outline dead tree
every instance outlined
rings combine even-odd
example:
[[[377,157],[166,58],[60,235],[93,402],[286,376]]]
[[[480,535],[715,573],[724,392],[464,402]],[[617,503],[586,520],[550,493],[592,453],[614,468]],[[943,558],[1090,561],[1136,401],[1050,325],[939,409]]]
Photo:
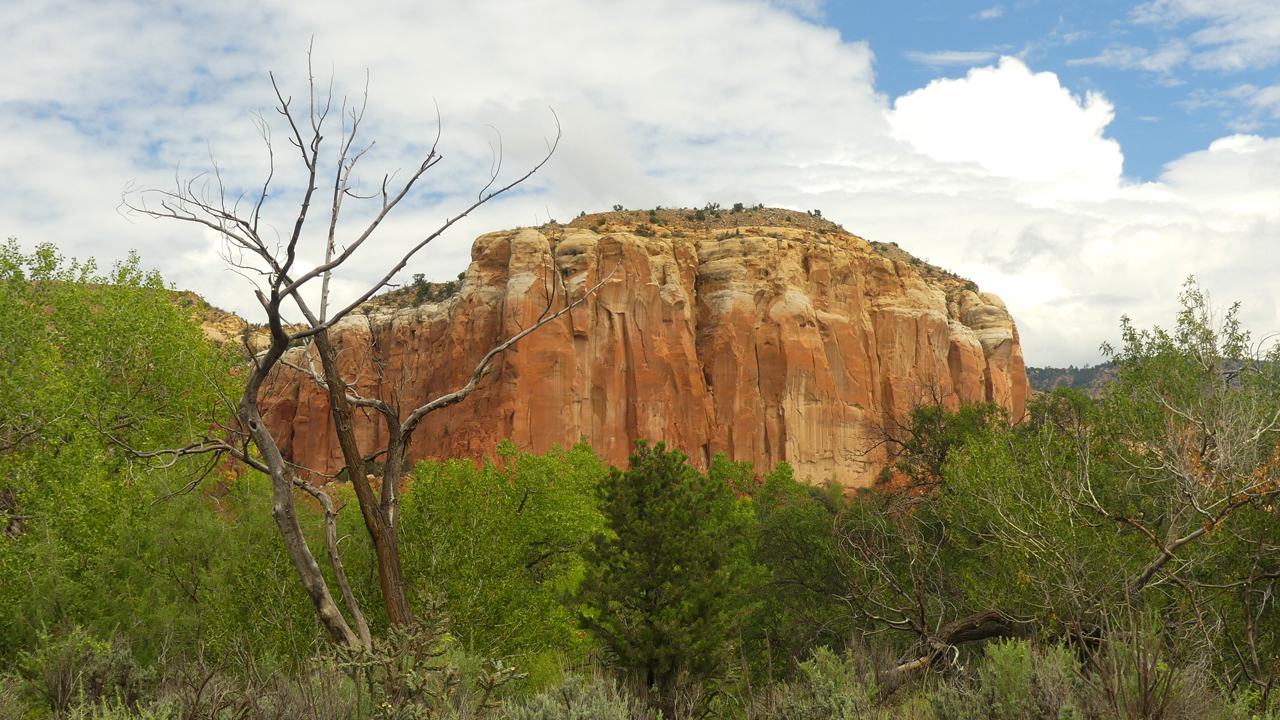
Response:
[[[290,559],[330,638],[340,644],[370,646],[369,631],[342,569],[334,530],[336,513],[323,490],[300,478],[296,467],[286,461],[263,417],[261,393],[271,374],[285,366],[286,350],[301,343],[320,360],[321,371],[306,371],[325,387],[347,471],[376,554],[380,586],[389,621],[399,626],[413,623],[400,557],[398,534],[399,477],[404,466],[404,452],[414,431],[429,413],[459,402],[473,392],[494,361],[524,337],[565,314],[610,278],[605,279],[553,313],[554,293],[538,322],[493,348],[479,361],[466,385],[402,414],[400,408],[380,399],[360,397],[341,374],[329,330],[391,282],[423,248],[476,209],[527,180],[551,158],[560,138],[559,128],[544,157],[526,173],[500,186],[501,149],[496,151],[493,170],[473,202],[426,235],[413,240],[384,274],[346,305],[333,310],[329,301],[330,276],[358,254],[375,250],[373,238],[388,215],[409,196],[420,179],[440,162],[439,133],[423,161],[397,186],[385,175],[376,194],[358,196],[354,168],[373,144],[355,144],[365,108],[342,102],[330,203],[322,217],[327,224],[323,262],[307,267],[301,245],[317,193],[321,192],[325,124],[334,106],[332,91],[319,92],[313,74],[309,74],[309,104],[305,113],[297,112],[272,75],[277,111],[288,127],[288,138],[307,173],[303,196],[285,242],[265,239],[261,216],[271,185],[270,175],[247,207],[227,192],[218,173],[178,181],[172,190],[126,188],[123,207],[133,214],[188,222],[217,231],[224,243],[224,258],[234,270],[256,281],[256,296],[266,315],[270,346],[252,355],[242,394],[234,404],[235,420],[221,437],[206,437],[183,448],[137,453],[167,463],[187,455],[222,452],[271,477],[273,493],[272,513]],[[295,505],[295,489],[309,493],[324,506],[329,559],[355,626],[355,631],[334,600],[300,527]],[[388,425],[390,442],[380,491],[369,480],[353,428],[353,407],[376,409]],[[377,202],[371,220],[353,237],[339,243],[338,226],[345,199]],[[274,169],[274,155],[268,123],[259,116],[257,122]],[[303,294],[319,284],[319,308],[313,308]],[[297,323],[286,318],[286,310],[302,316]]]

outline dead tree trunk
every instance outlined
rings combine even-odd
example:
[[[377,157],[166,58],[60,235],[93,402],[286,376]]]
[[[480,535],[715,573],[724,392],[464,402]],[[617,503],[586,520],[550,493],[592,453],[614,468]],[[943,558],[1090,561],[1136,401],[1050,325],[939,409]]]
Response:
[[[289,236],[282,246],[273,233],[259,235],[260,214],[269,194],[270,176],[248,208],[235,201],[239,193],[226,191],[217,172],[178,182],[174,190],[126,190],[122,205],[135,214],[191,222],[218,233],[227,246],[223,257],[236,272],[256,278],[258,299],[267,316],[271,346],[251,358],[252,366],[234,413],[238,422],[221,438],[204,438],[183,448],[137,453],[147,457],[169,457],[214,452],[227,453],[272,478],[272,513],[293,566],[331,640],[340,644],[370,646],[366,624],[341,570],[336,540],[329,535],[336,512],[316,492],[323,492],[298,479],[263,420],[259,394],[266,379],[283,364],[285,351],[296,344],[312,344],[320,354],[324,375],[311,374],[326,387],[343,454],[378,561],[379,580],[388,617],[396,625],[412,624],[414,617],[408,601],[397,537],[398,484],[405,446],[425,414],[468,397],[492,360],[501,352],[578,303],[571,304],[494,348],[484,357],[467,385],[416,409],[403,421],[389,404],[356,396],[340,373],[328,330],[391,282],[423,248],[477,208],[527,180],[551,158],[561,135],[548,142],[546,157],[522,175],[497,188],[500,154],[488,179],[472,203],[424,237],[397,241],[396,261],[346,305],[331,313],[328,294],[330,276],[359,252],[373,249],[372,236],[423,175],[441,161],[435,145],[398,188],[391,187],[391,173],[384,175],[379,190],[369,197],[352,192],[353,169],[373,144],[361,148],[354,145],[365,107],[341,105],[342,124],[334,158],[333,199],[328,211],[328,233],[322,263],[304,268],[301,242],[319,180],[324,123],[334,103],[331,95],[318,94],[314,76],[310,76],[308,112],[297,113],[271,76],[280,114],[309,178]],[[360,629],[354,633],[333,597],[300,527],[294,493],[300,487],[324,505],[330,559],[350,612]],[[369,482],[352,426],[353,407],[375,407],[388,419],[392,437],[380,498]],[[379,203],[365,227],[341,246],[334,242],[345,197]],[[319,315],[311,311],[303,292],[318,284],[321,300]],[[305,321],[297,326],[285,320],[284,302],[292,302]],[[256,118],[271,162],[275,163],[267,120]]]
[[[923,669],[944,658],[948,652],[954,652],[960,644],[996,638],[1030,638],[1034,632],[1034,624],[1026,619],[1016,617],[1000,609],[988,609],[950,622],[935,632],[920,638],[900,660],[898,665],[882,673],[880,679],[882,683],[899,683],[904,676]]]
[[[366,475],[364,459],[356,443],[352,417],[352,406],[347,397],[347,385],[338,371],[336,353],[325,330],[314,337],[314,344],[321,358],[329,399],[331,413],[346,467],[353,486],[366,528],[373,545],[377,562],[380,588],[389,621],[398,626],[413,624],[414,617],[409,604],[399,550],[397,526],[391,507],[384,507],[384,502],[377,497]],[[388,499],[387,506],[394,502],[395,490],[388,487],[398,483],[399,474],[385,473],[383,480],[383,499]]]
[[[546,308],[534,324],[486,353],[473,371],[469,382],[457,390],[434,399],[404,416],[397,402],[360,396],[344,379],[339,371],[336,351],[327,332],[316,334],[313,345],[321,360],[322,372],[283,360],[281,364],[302,373],[326,390],[346,470],[352,482],[367,530],[374,546],[378,566],[380,587],[390,622],[397,625],[411,624],[414,618],[408,599],[398,542],[399,481],[406,466],[406,452],[414,432],[428,414],[462,401],[475,390],[495,359],[526,336],[571,311],[612,278],[611,271],[579,297],[554,313],[550,312],[556,303],[556,276],[552,272]],[[380,414],[388,432],[388,446],[368,455],[362,453],[356,442],[353,421],[354,407],[372,408]],[[365,460],[378,455],[385,455],[380,496],[375,492],[366,473]],[[377,353],[377,347],[370,347],[368,352]]]

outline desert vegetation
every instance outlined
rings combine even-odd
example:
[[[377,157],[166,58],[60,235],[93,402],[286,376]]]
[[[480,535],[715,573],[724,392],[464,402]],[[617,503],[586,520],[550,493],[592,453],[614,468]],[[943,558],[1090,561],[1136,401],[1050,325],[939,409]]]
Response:
[[[351,482],[293,488],[298,524],[328,583],[350,588],[334,604],[363,607],[369,642],[336,639],[319,617],[272,516],[273,482],[252,465],[205,454],[147,456],[136,448],[184,446],[224,430],[227,397],[245,382],[245,355],[206,341],[190,309],[134,259],[103,274],[44,245],[28,256],[11,240],[0,253],[0,310],[8,320],[0,349],[0,718],[119,718],[1257,718],[1275,717],[1280,635],[1275,599],[1280,580],[1280,363],[1254,346],[1229,309],[1219,317],[1193,283],[1185,288],[1182,311],[1168,329],[1122,326],[1122,343],[1110,350],[1116,379],[1096,401],[1069,388],[1042,395],[1020,423],[989,407],[922,406],[885,432],[895,457],[876,487],[851,493],[816,479],[718,458],[702,473],[677,448],[639,443],[627,468],[608,468],[587,445],[531,456],[508,444],[490,462],[429,461],[412,468],[399,503],[400,562],[412,620],[397,623],[382,601],[379,558]]]
[[[217,344],[206,338],[194,316],[203,303],[171,289],[133,257],[105,274],[44,244],[26,254],[14,239],[0,247],[0,718],[13,718],[406,718],[779,718],[1275,718],[1280,669],[1280,357],[1253,344],[1231,308],[1219,317],[1193,282],[1170,329],[1122,326],[1122,344],[1107,350],[1116,374],[1095,399],[1068,388],[1041,395],[1022,418],[938,396],[880,428],[889,460],[875,486],[850,492],[834,478],[797,478],[787,464],[760,469],[717,455],[704,472],[658,438],[638,438],[627,467],[608,467],[587,444],[531,455],[505,442],[490,459],[410,462],[407,448],[427,414],[467,399],[503,351],[572,309],[611,277],[591,286],[548,272],[542,313],[487,352],[463,385],[415,405],[398,396],[365,396],[340,363],[328,331],[357,311],[447,302],[460,286],[425,281],[384,294],[430,242],[477,208],[528,179],[541,163],[503,185],[496,167],[471,204],[413,242],[381,246],[389,265],[345,306],[330,303],[329,285],[356,253],[373,253],[384,220],[441,159],[435,147],[396,186],[388,172],[375,195],[357,195],[362,107],[324,96],[312,81],[305,111],[276,87],[279,114],[304,180],[301,201],[281,241],[258,234],[271,180],[251,192],[224,188],[219,175],[126,193],[133,213],[193,224],[223,238],[228,262],[256,282],[266,328]],[[324,390],[344,469],[329,479],[293,464],[264,420],[265,386],[278,373],[294,373]],[[729,233],[767,223],[816,241],[844,230],[811,212],[710,203],[699,210],[626,211],[577,218],[577,225],[662,236],[691,223]],[[351,420],[359,412],[381,421],[380,447],[361,447]],[[334,155],[322,141],[330,113],[341,115]],[[876,253],[894,260],[902,251],[877,244]],[[365,202],[353,224],[342,207]],[[972,282],[946,274],[943,281],[972,290]],[[317,215],[326,233],[303,232]]]

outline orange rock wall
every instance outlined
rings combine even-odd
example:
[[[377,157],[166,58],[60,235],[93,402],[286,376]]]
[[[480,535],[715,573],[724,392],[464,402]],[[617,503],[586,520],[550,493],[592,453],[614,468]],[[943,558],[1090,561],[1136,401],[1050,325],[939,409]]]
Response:
[[[609,462],[623,466],[636,438],[665,441],[704,467],[717,452],[766,470],[785,459],[800,476],[858,486],[869,484],[885,461],[875,446],[879,426],[934,396],[949,403],[995,401],[1020,418],[1029,390],[1016,329],[999,297],[970,291],[955,277],[926,277],[918,264],[888,258],[854,235],[772,228],[740,228],[737,233],[691,232],[662,237],[566,228],[546,233],[530,229],[489,234],[477,239],[462,291],[445,302],[349,317],[335,329],[343,369],[363,394],[398,400],[404,411],[465,384],[478,360],[494,345],[536,322],[549,304],[554,312],[609,275],[602,288],[570,313],[533,334],[504,354],[468,400],[427,417],[410,446],[410,457],[487,457],[503,437],[534,453],[586,439]],[[293,461],[331,474],[342,466],[324,392],[295,371],[283,369],[272,386],[267,419]],[[371,412],[358,423],[361,447],[368,453],[383,446],[386,430]],[[294,349],[290,360],[306,364],[305,349]]]

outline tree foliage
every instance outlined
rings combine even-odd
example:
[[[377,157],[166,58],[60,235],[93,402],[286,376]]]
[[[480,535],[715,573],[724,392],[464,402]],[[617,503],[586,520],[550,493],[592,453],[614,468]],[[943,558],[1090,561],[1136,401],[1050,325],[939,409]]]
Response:
[[[66,260],[49,244],[28,255],[12,240],[0,247],[0,314],[7,326],[0,339],[0,496],[5,498],[0,546],[0,653],[31,642],[44,627],[64,622],[89,623],[110,628],[145,622],[159,639],[168,628],[187,625],[181,611],[164,600],[188,609],[204,600],[194,584],[186,589],[194,600],[183,604],[165,575],[183,572],[181,555],[169,542],[202,531],[187,524],[163,524],[187,498],[160,503],[208,468],[181,465],[159,469],[137,464],[121,445],[172,442],[206,431],[216,421],[221,389],[233,378],[232,359],[210,344],[157,274],[142,271],[135,255],[101,276],[92,261]]]
[[[960,673],[932,696],[938,716],[1060,714],[1067,705],[1100,716],[1153,714],[1136,708],[1191,708],[1210,680],[1262,718],[1280,677],[1280,354],[1258,350],[1231,309],[1218,317],[1199,288],[1189,284],[1173,328],[1138,329],[1124,320],[1114,383],[1098,401],[1066,388],[1033,400],[1025,421],[1010,427],[993,407],[919,406],[900,428],[896,471],[910,482],[855,492],[800,483],[785,463],[760,478],[752,465],[717,456],[703,475],[680,452],[640,443],[627,469],[607,469],[587,445],[532,456],[505,442],[494,462],[432,461],[419,464],[398,505],[405,581],[422,606],[444,610],[430,628],[430,652],[387,662],[360,687],[414,684],[408,695],[431,695],[418,670],[467,685],[445,658],[473,653],[515,660],[543,682],[602,648],[621,674],[658,691],[649,699],[668,712],[690,682],[703,686],[694,711],[737,713],[726,688],[802,677],[810,695],[779,684],[775,711],[872,706],[916,669],[976,667],[967,683]],[[92,678],[97,699],[111,691],[142,708],[156,659],[183,658],[165,678],[200,687],[189,707],[200,707],[220,668],[237,662],[248,679],[266,666],[295,668],[294,682],[310,677],[301,660],[326,638],[270,514],[276,488],[270,477],[222,465],[146,464],[123,448],[172,445],[216,426],[229,386],[242,384],[243,363],[206,342],[181,301],[133,258],[102,274],[43,245],[27,255],[12,240],[0,252],[0,481],[0,668],[12,667],[48,708],[71,710],[68,677]],[[387,639],[337,654],[346,669],[418,652],[387,614],[377,614],[379,562],[349,486],[323,496],[353,506],[338,515],[354,596],[375,609],[371,622]],[[294,487],[303,542],[318,548],[325,515]],[[884,631],[897,657],[871,667],[845,651]],[[1040,643],[985,644],[977,641],[1034,635]],[[218,486],[190,491],[206,471]],[[14,682],[0,675],[0,706]],[[334,567],[318,569],[333,584]]]
[[[725,671],[733,642],[751,604],[742,591],[752,569],[748,552],[752,518],[749,505],[739,503],[724,478],[709,478],[689,465],[683,453],[639,442],[626,470],[612,469],[599,486],[598,496],[605,527],[586,549],[587,571],[583,586],[583,624],[606,646],[621,669],[662,693],[670,692],[679,672],[698,678],[713,678]]]
[[[918,493],[938,490],[944,481],[943,472],[953,451],[961,448],[972,438],[990,428],[1008,425],[1008,412],[996,403],[962,404],[956,409],[948,408],[941,397],[935,396],[930,403],[917,405],[903,424],[890,421],[890,427],[884,434],[884,443],[892,460],[887,470],[895,470],[905,478],[907,493],[900,493],[904,497]]]
[[[745,639],[750,643],[750,653],[764,672],[771,666],[778,676],[793,676],[805,658],[820,646],[842,647],[854,629],[842,591],[844,585],[837,562],[835,523],[845,506],[841,485],[833,484],[826,487],[810,486],[794,478],[791,466],[782,462],[764,477],[764,484],[753,492],[755,518],[754,559],[760,570],[757,593],[761,603]]]
[[[1160,617],[1163,645],[1187,657],[1218,657],[1226,676],[1251,684],[1264,696],[1275,686],[1280,628],[1275,606],[1280,494],[1280,353],[1254,350],[1233,309],[1216,319],[1206,296],[1189,282],[1174,329],[1141,330],[1124,320],[1121,348],[1110,350],[1118,378],[1098,403],[1065,388],[1032,402],[1027,421],[1015,427],[988,426],[951,449],[941,470],[946,489],[923,497],[909,514],[859,503],[847,513],[841,531],[841,553],[850,601],[871,625],[908,630],[935,648],[932,659],[944,656],[956,637],[947,638],[947,619],[995,618],[986,629],[1007,635],[1033,624],[1042,637],[1066,639],[1094,649],[1145,618]],[[936,409],[937,417],[962,423],[963,414]]]
[[[541,456],[518,452],[508,440],[499,445],[499,463],[487,462],[479,467],[469,460],[427,461],[418,464],[402,504],[404,535],[403,555],[407,579],[422,594],[438,594],[453,623],[452,630],[470,650],[493,656],[518,656],[530,661],[532,655],[564,653],[574,659],[583,657],[586,645],[563,598],[575,591],[584,571],[580,551],[584,541],[602,526],[595,508],[595,486],[606,469],[588,445],[580,444],[567,451],[555,449]]]

